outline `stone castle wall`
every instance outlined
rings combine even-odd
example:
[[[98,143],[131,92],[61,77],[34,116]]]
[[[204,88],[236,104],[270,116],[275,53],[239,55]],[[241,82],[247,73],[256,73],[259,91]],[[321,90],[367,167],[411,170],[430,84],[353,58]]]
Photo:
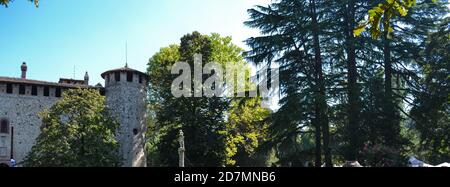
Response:
[[[105,93],[107,105],[111,112],[118,120],[120,124],[117,136],[120,146],[121,153],[123,157],[123,166],[130,167],[146,167],[146,158],[144,153],[144,149],[146,126],[146,82],[141,74],[135,72],[110,72],[105,79]],[[32,85],[12,83],[13,89],[13,93],[7,93],[7,83],[0,82],[0,120],[5,119],[9,122],[9,127],[14,126],[14,139],[13,151],[14,159],[19,163],[24,159],[31,149],[41,131],[42,120],[38,115],[41,111],[54,105],[60,98],[60,92],[62,92],[67,88],[58,88],[54,86],[37,86],[37,94],[32,94]],[[11,142],[11,132],[4,134],[0,134],[0,149],[6,145],[6,155],[0,157],[0,163],[10,164]],[[19,93],[19,85],[25,85],[25,93]],[[49,88],[49,95],[44,97],[44,87]],[[120,74],[120,80],[116,81],[114,76],[118,73]],[[128,80],[131,74],[132,80]]]
[[[13,93],[11,94],[6,93],[6,84],[0,84],[0,119],[6,119],[9,123],[9,127],[14,126],[14,144],[13,148],[14,158],[17,162],[23,161],[23,160],[31,149],[34,144],[36,139],[40,133],[40,128],[42,123],[41,119],[38,115],[44,108],[49,108],[57,102],[60,98],[54,97],[54,88],[50,88],[50,96],[47,97],[43,96],[43,87],[38,87],[38,96],[31,96],[31,86],[26,86],[26,91],[24,95],[18,95],[19,90],[18,85],[13,85]],[[7,155],[2,157],[0,155],[0,162],[9,164],[11,147],[11,131],[7,134],[0,134],[0,139],[3,138],[5,142],[7,151],[6,150]]]

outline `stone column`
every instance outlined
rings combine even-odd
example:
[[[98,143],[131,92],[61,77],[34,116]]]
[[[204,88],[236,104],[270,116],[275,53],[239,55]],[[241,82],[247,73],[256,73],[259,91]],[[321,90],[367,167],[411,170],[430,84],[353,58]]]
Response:
[[[178,150],[179,156],[179,167],[185,167],[184,158],[185,160],[185,150],[184,139],[184,135],[182,130],[180,130],[179,133],[179,140],[178,138],[180,145],[180,146]]]

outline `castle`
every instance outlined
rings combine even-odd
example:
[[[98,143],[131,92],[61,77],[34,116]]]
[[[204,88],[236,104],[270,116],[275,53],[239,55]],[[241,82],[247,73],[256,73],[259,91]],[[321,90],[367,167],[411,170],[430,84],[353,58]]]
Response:
[[[98,89],[106,98],[107,107],[111,110],[118,121],[120,125],[116,137],[120,145],[120,153],[123,159],[123,167],[146,167],[146,158],[144,152],[144,148],[146,125],[146,99],[147,97],[146,86],[148,79],[148,75],[144,73],[130,68],[126,65],[122,68],[107,71],[101,74],[102,78],[106,81],[104,87],[100,84],[93,86],[89,85],[89,76],[87,71],[83,80],[77,80],[61,78],[58,83],[27,79],[27,66],[25,62],[21,65],[21,78],[0,77],[0,165],[6,166],[11,164],[11,159],[16,160],[18,164],[24,159],[35,143],[36,139],[40,133],[40,129],[42,121],[38,115],[44,108],[49,108],[61,99],[62,94],[65,90],[77,88],[81,88]]]

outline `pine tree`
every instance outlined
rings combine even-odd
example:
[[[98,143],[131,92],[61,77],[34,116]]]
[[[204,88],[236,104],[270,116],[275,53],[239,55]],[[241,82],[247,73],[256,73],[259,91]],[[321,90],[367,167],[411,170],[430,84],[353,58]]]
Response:
[[[402,113],[407,115],[405,110],[404,103],[408,104],[409,100],[407,96],[409,89],[414,89],[413,80],[417,80],[416,62],[419,57],[420,51],[425,48],[424,44],[428,34],[436,29],[439,20],[443,18],[448,10],[445,1],[439,1],[435,2],[423,0],[424,1],[417,1],[416,5],[410,8],[407,15],[390,19],[390,25],[393,32],[389,32],[385,28],[379,48],[383,55],[384,83],[384,94],[382,110],[383,122],[380,128],[382,140],[381,143],[395,150],[402,150],[403,145],[407,143],[401,135]]]
[[[401,135],[402,125],[406,122],[402,116],[407,115],[408,91],[414,88],[414,82],[418,77],[414,67],[419,53],[424,47],[423,43],[428,33],[436,27],[436,23],[448,12],[445,1],[434,2],[430,1],[417,1],[416,5],[408,8],[408,15],[386,19],[392,29],[385,29],[379,40],[374,39],[371,33],[362,33],[359,37],[355,37],[354,28],[366,17],[366,12],[384,1],[361,1],[355,0],[326,2],[317,0],[295,1],[279,0],[268,6],[250,10],[251,21],[245,22],[248,26],[259,29],[264,36],[251,38],[247,42],[252,48],[249,54],[253,62],[269,66],[273,63],[280,63],[280,76],[282,96],[280,110],[273,115],[272,134],[275,142],[292,141],[292,136],[300,136],[314,128],[316,167],[321,163],[322,151],[327,152],[326,138],[337,140],[332,146],[336,148],[336,153],[343,155],[345,160],[360,160],[365,154],[366,150],[376,146],[382,146],[391,151],[393,161],[388,164],[397,165],[402,149],[407,143]],[[331,137],[327,136],[327,126],[325,121],[329,121],[332,131],[336,130]],[[387,164],[368,161],[372,164],[381,165]],[[329,106],[322,103],[333,103]]]
[[[302,135],[306,129],[314,129],[315,143],[315,165],[319,168],[322,164],[322,150],[325,154],[325,162],[327,166],[332,166],[331,151],[329,147],[330,137],[329,133],[328,110],[325,83],[326,82],[323,69],[324,63],[322,60],[321,44],[321,39],[324,35],[322,29],[322,18],[325,11],[324,1],[310,0],[312,1],[281,1],[275,2],[267,7],[260,6],[255,9],[250,9],[249,12],[251,19],[245,23],[250,27],[259,29],[264,36],[247,39],[247,44],[253,48],[249,53],[249,58],[257,65],[269,67],[273,64],[280,64],[280,75],[281,93],[283,97],[280,102],[281,108],[274,116],[274,121],[271,127],[274,145],[281,144],[286,141],[296,140],[298,136]],[[285,118],[289,115],[293,117]]]
[[[448,26],[450,23],[450,19],[446,18],[435,33],[431,34],[426,42],[426,47],[422,52],[419,61],[420,70],[423,75],[417,83],[413,93],[415,99],[413,107],[410,113],[412,118],[413,126],[419,133],[420,141],[418,152],[424,159],[434,164],[439,164],[448,161],[450,153],[450,133],[450,99],[449,95],[450,91],[450,30]]]

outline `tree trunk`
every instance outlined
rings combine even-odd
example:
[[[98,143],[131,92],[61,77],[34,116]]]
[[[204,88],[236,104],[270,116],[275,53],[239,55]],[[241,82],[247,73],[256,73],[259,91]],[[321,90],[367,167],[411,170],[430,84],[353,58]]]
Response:
[[[317,16],[316,9],[316,4],[315,0],[311,0],[311,10],[312,26],[313,40],[315,55],[315,80],[316,84],[315,103],[316,131],[316,144],[320,144],[320,133],[322,133],[323,139],[323,147],[325,158],[325,163],[327,167],[331,167],[332,163],[331,152],[329,148],[329,122],[327,112],[328,107],[326,102],[325,87],[322,66],[322,62],[320,44],[319,34],[320,30],[318,26]],[[316,153],[316,160],[319,155],[321,155],[320,153]],[[316,147],[316,151],[320,151],[320,147]],[[319,163],[316,161],[316,167],[318,166],[320,167]]]
[[[321,127],[319,123],[318,124],[318,120],[314,120],[315,132],[315,167],[321,167],[322,163],[322,162],[321,155],[322,157],[321,148]]]
[[[385,80],[385,100],[386,100],[384,112],[386,121],[385,120],[386,128],[386,134],[384,138],[385,142],[388,146],[395,146],[398,133],[399,130],[398,125],[396,122],[395,107],[395,102],[394,104],[392,93],[393,93],[392,86],[392,67],[391,54],[390,41],[388,37],[388,33],[389,32],[385,31],[383,40],[384,50],[383,48],[384,58]]]
[[[384,40],[383,45],[384,43],[384,59],[385,77],[385,94],[386,100],[387,98],[390,103],[392,96],[392,67],[390,55],[391,52],[390,47],[389,40],[387,36],[387,33],[385,33]]]
[[[349,141],[349,146],[347,152],[346,150],[345,159],[351,161],[356,161],[358,156],[359,144],[358,136],[359,122],[358,88],[357,83],[357,78],[358,76],[356,62],[355,43],[354,45],[355,40],[353,32],[353,28],[355,27],[355,1],[351,0],[344,9],[344,21],[346,36],[347,67],[348,71],[347,79],[348,83],[348,125],[347,130]]]

